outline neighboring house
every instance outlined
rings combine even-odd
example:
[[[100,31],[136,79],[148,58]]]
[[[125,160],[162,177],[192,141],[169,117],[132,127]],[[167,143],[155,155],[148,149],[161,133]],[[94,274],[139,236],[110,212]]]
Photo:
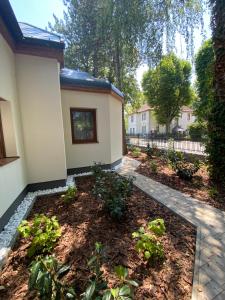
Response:
[[[128,116],[128,134],[140,134],[145,135],[143,134],[160,133],[165,133],[166,130],[164,126],[158,124],[154,113],[154,109],[149,106],[150,105],[145,104],[141,106],[141,107],[137,112],[133,113]],[[189,125],[193,123],[195,121],[195,117],[193,114],[193,110],[187,106],[183,106],[180,113],[180,116],[172,121],[171,126],[171,131],[176,130],[183,131],[183,132],[187,130]]]
[[[64,57],[63,53],[65,45],[59,36],[33,26],[23,23],[18,23],[8,0],[0,0],[0,7],[0,158],[0,229],[3,227],[12,213],[28,191],[55,187],[65,185],[66,175],[88,170],[94,162],[101,162],[107,169],[120,163],[122,156],[122,110],[123,94],[106,80],[99,80],[86,73],[63,68]]]

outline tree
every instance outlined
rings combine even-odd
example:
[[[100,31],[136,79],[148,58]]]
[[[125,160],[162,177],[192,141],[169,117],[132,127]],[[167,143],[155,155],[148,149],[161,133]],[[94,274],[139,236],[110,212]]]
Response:
[[[195,66],[197,78],[197,82],[196,87],[197,85],[198,98],[196,102],[194,102],[195,112],[197,117],[200,122],[207,122],[210,113],[214,95],[213,79],[214,65],[215,60],[213,47],[211,39],[204,42],[204,43],[197,53],[195,62]]]
[[[212,30],[212,38],[214,51],[215,55],[214,78],[214,89],[215,91],[208,122],[208,131],[209,139],[207,149],[209,155],[208,159],[210,166],[210,173],[212,181],[217,185],[218,189],[224,192],[225,190],[225,0],[211,0],[212,14],[211,24]]]
[[[144,93],[150,106],[154,108],[157,120],[158,120],[159,124],[166,125],[166,133],[168,134],[170,130],[170,126],[171,122],[174,118],[179,116],[180,110],[183,105],[187,105],[191,102],[192,98],[192,92],[190,84],[191,69],[191,65],[186,61],[182,60],[178,58],[173,54],[168,55],[164,56],[157,67],[148,71],[144,75],[142,85]]]

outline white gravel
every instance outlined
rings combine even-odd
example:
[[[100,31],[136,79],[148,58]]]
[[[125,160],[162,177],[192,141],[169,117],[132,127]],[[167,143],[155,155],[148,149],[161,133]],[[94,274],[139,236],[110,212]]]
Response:
[[[66,191],[69,186],[75,186],[75,178],[78,177],[90,175],[93,173],[89,172],[84,172],[86,173],[81,173],[73,175],[67,177],[66,186],[51,189],[35,191],[36,192],[29,192],[25,197],[16,210],[0,234],[0,269],[4,265],[6,261],[12,246],[17,236],[17,228],[23,219],[27,217],[32,208],[37,196],[52,194]],[[121,167],[122,163],[120,164],[111,170],[116,170]],[[110,169],[106,171],[111,171]]]

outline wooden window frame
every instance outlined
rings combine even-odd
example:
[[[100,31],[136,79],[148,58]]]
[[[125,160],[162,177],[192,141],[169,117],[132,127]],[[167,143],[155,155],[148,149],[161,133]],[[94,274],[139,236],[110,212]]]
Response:
[[[6,158],[6,152],[4,138],[2,123],[1,114],[1,109],[0,112],[0,159],[2,159]],[[2,156],[1,154],[2,152]]]
[[[72,141],[73,144],[83,144],[94,143],[98,143],[97,138],[97,130],[96,113],[96,109],[90,108],[78,108],[72,107],[74,108],[70,108],[71,129]],[[73,113],[75,112],[91,112],[93,115],[93,122],[94,120],[93,129],[94,135],[93,139],[76,139],[74,135],[73,124]]]

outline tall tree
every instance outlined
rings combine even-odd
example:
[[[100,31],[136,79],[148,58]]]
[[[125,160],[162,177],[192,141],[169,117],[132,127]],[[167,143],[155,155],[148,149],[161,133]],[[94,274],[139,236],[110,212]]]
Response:
[[[214,79],[214,87],[215,91],[212,106],[211,112],[209,116],[208,129],[209,141],[207,146],[207,150],[209,154],[209,159],[211,179],[217,186],[219,190],[225,191],[225,0],[212,0],[210,1],[212,8],[212,20],[211,18],[212,36],[213,44],[215,56]]]
[[[153,106],[159,124],[165,125],[167,135],[170,131],[170,125],[173,119],[179,116],[180,110],[182,106],[190,103],[192,99],[192,92],[190,83],[191,69],[191,65],[186,61],[182,60],[178,58],[173,54],[168,55],[164,56],[157,67],[148,71],[144,74],[143,79],[142,85],[144,93],[150,106]]]
[[[197,100],[194,104],[195,109],[195,113],[197,117],[200,122],[208,122],[208,118],[210,113],[213,100],[214,96],[213,77],[214,69],[214,52],[212,42],[213,41],[209,40],[204,42],[204,43],[197,53],[195,62],[195,66],[197,78],[197,88],[198,96]]]

